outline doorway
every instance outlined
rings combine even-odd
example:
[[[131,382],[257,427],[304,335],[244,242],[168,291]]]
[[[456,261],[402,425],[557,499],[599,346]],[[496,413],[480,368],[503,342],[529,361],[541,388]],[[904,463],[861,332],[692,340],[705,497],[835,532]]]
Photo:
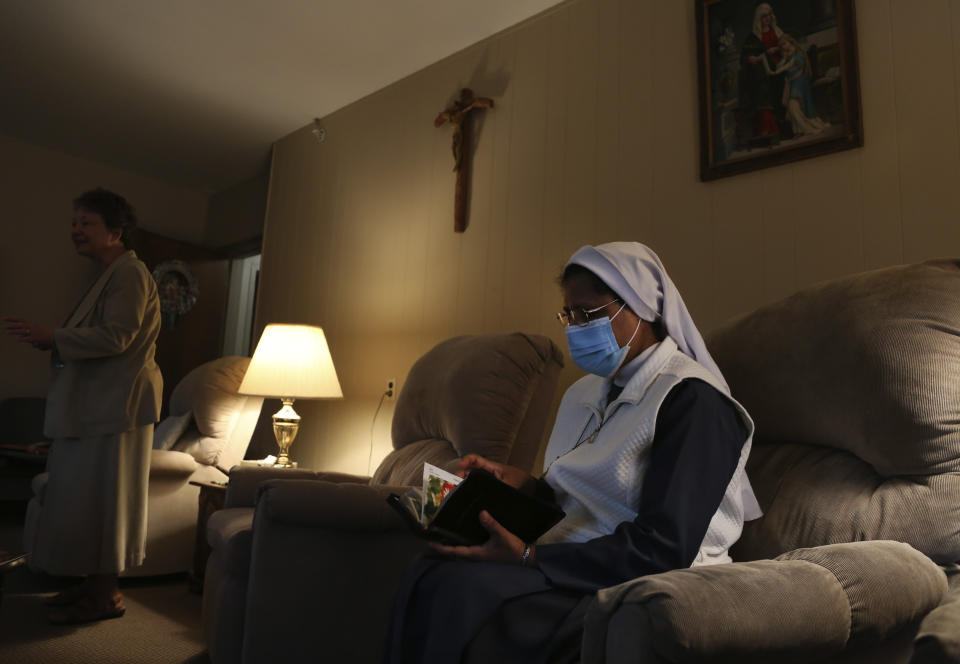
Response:
[[[233,355],[250,356],[252,352],[252,338],[261,259],[260,254],[230,260],[230,276],[222,355]]]

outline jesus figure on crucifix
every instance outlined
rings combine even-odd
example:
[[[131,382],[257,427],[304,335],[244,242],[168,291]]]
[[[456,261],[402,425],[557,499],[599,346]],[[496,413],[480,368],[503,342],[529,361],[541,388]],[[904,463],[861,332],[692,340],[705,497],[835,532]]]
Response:
[[[434,122],[435,127],[439,127],[446,123],[450,123],[453,128],[452,150],[455,162],[453,170],[457,173],[455,195],[455,232],[464,232],[466,225],[466,206],[469,170],[470,165],[468,152],[470,147],[470,112],[479,109],[488,109],[493,107],[493,100],[485,97],[474,98],[472,90],[465,88],[461,90],[460,99],[455,102],[448,108],[438,114]]]

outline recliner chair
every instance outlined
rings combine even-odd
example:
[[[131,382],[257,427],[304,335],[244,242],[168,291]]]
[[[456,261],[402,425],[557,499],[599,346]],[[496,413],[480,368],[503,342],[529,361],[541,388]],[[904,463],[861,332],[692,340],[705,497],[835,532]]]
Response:
[[[413,364],[397,400],[392,423],[393,451],[380,464],[372,478],[338,473],[244,467],[232,470],[224,508],[209,517],[207,532],[212,552],[206,568],[203,602],[203,621],[210,659],[215,663],[289,661],[374,661],[381,649],[391,600],[405,566],[425,546],[385,501],[387,495],[421,483],[423,462],[449,467],[469,452],[530,470],[543,441],[563,360],[559,350],[548,337],[516,333],[456,337],[440,343]],[[329,643],[315,639],[318,630],[339,635]]]

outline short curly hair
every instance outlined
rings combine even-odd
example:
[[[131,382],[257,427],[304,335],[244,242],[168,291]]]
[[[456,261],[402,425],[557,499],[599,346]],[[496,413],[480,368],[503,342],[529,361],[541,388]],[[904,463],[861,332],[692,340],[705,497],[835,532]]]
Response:
[[[73,200],[74,209],[80,209],[100,215],[109,230],[121,230],[121,239],[125,247],[129,248],[132,235],[138,225],[134,209],[124,197],[103,188],[99,187],[83,193]]]

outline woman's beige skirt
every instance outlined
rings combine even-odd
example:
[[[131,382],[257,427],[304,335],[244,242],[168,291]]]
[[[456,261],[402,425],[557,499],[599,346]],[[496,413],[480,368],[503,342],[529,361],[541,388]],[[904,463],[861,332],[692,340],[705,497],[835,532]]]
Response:
[[[28,544],[31,566],[55,575],[76,576],[117,573],[142,564],[145,552],[148,480],[154,425],[145,425],[123,433],[82,439],[57,439],[52,444],[47,463],[48,479],[32,545]]]

